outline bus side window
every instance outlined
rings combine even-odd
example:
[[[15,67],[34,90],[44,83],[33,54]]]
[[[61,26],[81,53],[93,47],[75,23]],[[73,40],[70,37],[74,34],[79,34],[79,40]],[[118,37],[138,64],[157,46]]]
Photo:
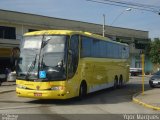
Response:
[[[78,66],[79,51],[79,36],[77,35],[73,35],[70,40],[70,44],[68,54],[68,75],[69,73],[68,77],[71,78],[72,78],[76,71]]]
[[[127,49],[124,45],[122,48],[122,59],[127,58]]]

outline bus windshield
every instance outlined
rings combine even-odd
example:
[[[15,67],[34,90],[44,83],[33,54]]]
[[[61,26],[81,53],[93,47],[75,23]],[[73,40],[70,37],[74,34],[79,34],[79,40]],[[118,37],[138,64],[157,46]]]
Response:
[[[61,36],[56,35],[52,36],[29,36],[25,37],[21,44],[21,49],[20,58],[18,62],[17,71],[17,78],[20,79],[35,80],[39,79],[44,80],[62,80],[66,79],[66,62],[67,36]],[[40,72],[42,72],[45,74],[41,76],[40,73]]]

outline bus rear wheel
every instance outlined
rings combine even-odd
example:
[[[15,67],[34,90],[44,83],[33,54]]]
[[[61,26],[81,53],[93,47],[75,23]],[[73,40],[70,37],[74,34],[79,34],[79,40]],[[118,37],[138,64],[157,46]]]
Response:
[[[113,89],[119,88],[118,87],[118,77],[116,76],[114,80],[114,84]]]
[[[119,88],[122,88],[123,86],[123,76],[121,75],[119,79]]]
[[[79,98],[81,99],[85,97],[87,93],[87,85],[85,81],[82,81],[80,86],[79,93]]]

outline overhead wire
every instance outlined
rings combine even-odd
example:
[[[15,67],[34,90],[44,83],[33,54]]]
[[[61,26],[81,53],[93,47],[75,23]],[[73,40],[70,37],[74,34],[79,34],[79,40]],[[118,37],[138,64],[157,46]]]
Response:
[[[149,8],[155,9],[156,8],[160,9],[160,6],[151,5],[138,3],[134,2],[135,3],[131,2],[124,1],[114,0],[100,0],[103,1],[112,2],[120,4],[124,4],[129,5],[140,7]]]
[[[144,4],[134,3],[121,1],[120,3],[120,1],[112,0],[85,0],[88,1],[98,3],[111,5],[115,6],[124,7],[129,7],[133,9],[135,9],[147,11],[155,13],[160,15],[160,6],[156,6]]]

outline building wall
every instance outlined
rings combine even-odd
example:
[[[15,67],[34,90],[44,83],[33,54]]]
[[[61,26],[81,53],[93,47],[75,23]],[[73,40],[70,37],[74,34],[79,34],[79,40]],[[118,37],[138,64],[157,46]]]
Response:
[[[145,56],[145,73],[148,74],[154,72],[153,69],[153,65],[149,57]]]
[[[29,29],[41,30],[46,29],[44,30],[51,29],[66,29],[82,31],[86,31],[102,35],[102,25],[99,24],[89,23],[78,21],[69,20],[56,18],[43,16],[30,14],[23,13],[10,11],[2,10],[0,10],[0,26],[4,26],[15,27],[16,29],[16,39],[13,40],[5,39],[0,38],[0,48],[6,48],[11,49],[14,47],[19,46],[20,40],[22,40],[22,37],[24,33],[28,32]],[[140,60],[137,56],[139,56],[142,49],[139,49],[135,48],[135,40],[139,39],[138,40],[139,42],[147,44],[149,39],[148,38],[148,31],[134,30],[135,29],[122,28],[109,26],[105,26],[105,36],[112,38],[114,39],[112,40],[119,40],[119,41],[128,43],[130,47],[130,59],[131,67],[137,67],[137,61],[141,61]],[[1,44],[2,42],[3,44],[3,45]]]

